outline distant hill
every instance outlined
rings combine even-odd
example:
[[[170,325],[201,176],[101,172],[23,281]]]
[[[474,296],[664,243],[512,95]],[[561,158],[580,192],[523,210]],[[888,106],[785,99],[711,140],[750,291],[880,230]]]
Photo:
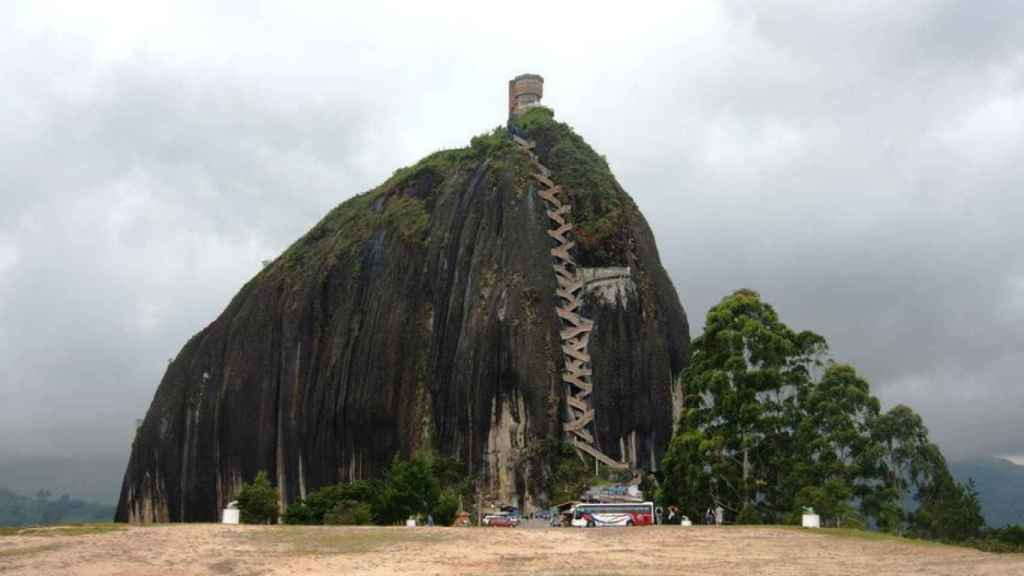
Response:
[[[103,504],[115,504],[119,495],[124,468],[128,457],[119,451],[115,454],[103,453],[91,453],[84,455],[46,455],[0,452],[0,487],[22,495],[31,496],[43,488],[57,495],[68,493],[80,499]]]
[[[112,521],[115,507],[75,499],[66,494],[54,499],[49,492],[41,491],[34,497],[25,497],[0,487],[0,526],[18,526]]]
[[[1024,466],[1017,465],[1004,459],[991,457],[982,459],[951,463],[950,468],[953,475],[958,481],[965,482],[971,477],[975,482],[979,493],[984,515],[989,526],[1002,527],[1008,524],[1024,524]]]

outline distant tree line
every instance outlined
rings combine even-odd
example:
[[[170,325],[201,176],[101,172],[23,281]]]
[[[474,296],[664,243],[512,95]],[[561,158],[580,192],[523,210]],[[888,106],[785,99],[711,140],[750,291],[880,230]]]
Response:
[[[92,522],[110,522],[114,514],[114,507],[72,498],[68,493],[55,498],[49,490],[39,490],[34,497],[25,497],[8,490],[0,488],[0,526],[22,526]]]
[[[662,506],[676,505],[693,518],[702,518],[707,508],[723,507],[730,522],[797,524],[804,509],[810,506],[829,526],[868,527],[910,536],[947,541],[974,541],[984,536],[1010,542],[1019,536],[1020,528],[986,532],[974,483],[955,482],[939,447],[932,443],[921,417],[902,404],[883,413],[867,382],[852,366],[829,361],[826,339],[810,331],[796,332],[780,321],[775,310],[752,290],[739,290],[708,311],[704,333],[693,341],[691,364],[684,373],[684,407],[677,430],[663,460],[657,499]]]

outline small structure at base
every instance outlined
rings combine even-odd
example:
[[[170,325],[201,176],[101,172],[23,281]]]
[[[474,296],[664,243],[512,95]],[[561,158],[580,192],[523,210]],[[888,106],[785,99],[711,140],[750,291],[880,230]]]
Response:
[[[222,518],[222,524],[240,524],[240,513],[237,501],[231,501],[223,511]]]
[[[815,513],[813,509],[808,507],[804,509],[802,516],[802,527],[807,528],[820,528],[820,516]]]
[[[406,520],[405,525],[407,527],[415,527],[417,526],[417,522],[415,518],[410,517]]]

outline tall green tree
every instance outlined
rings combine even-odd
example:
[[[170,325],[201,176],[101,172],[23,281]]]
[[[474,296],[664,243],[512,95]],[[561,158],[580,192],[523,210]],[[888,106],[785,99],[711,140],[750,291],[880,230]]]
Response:
[[[923,538],[956,541],[971,539],[979,535],[984,525],[976,490],[972,482],[962,484],[955,481],[949,471],[947,463],[938,446],[930,441],[928,430],[920,416],[907,406],[898,405],[875,420],[872,426],[872,437],[881,447],[882,480],[894,504],[880,510],[877,516],[879,526],[885,530],[910,533]],[[908,514],[902,507],[911,494],[917,505],[917,509]]]
[[[869,384],[849,365],[830,364],[820,380],[809,385],[801,401],[801,420],[795,432],[796,461],[789,473],[789,485],[798,489],[794,514],[803,506],[812,506],[821,514],[838,522],[862,522],[864,516],[875,516],[892,496],[886,491],[882,462],[883,450],[880,444],[872,435],[872,429],[880,413],[880,403],[870,392]],[[861,515],[856,517],[850,499],[855,499],[860,505]]]
[[[774,309],[751,290],[740,290],[725,298],[708,312],[704,333],[693,341],[691,363],[683,375],[685,392],[683,414],[662,463],[662,476],[657,496],[661,505],[678,504],[687,514],[700,517],[707,508],[722,505],[738,522],[794,521],[803,507],[810,506],[831,521],[850,525],[873,523],[885,530],[912,531],[923,537],[954,540],[976,537],[983,524],[974,487],[954,482],[939,448],[930,442],[922,419],[907,406],[898,406],[883,414],[867,382],[849,365],[822,362],[828,349],[824,338],[811,332],[796,332],[780,321]],[[912,492],[919,506],[911,516],[904,513],[903,503]]]
[[[417,454],[411,461],[405,461],[396,456],[392,462],[378,498],[374,504],[372,512],[375,522],[379,524],[393,524],[403,522],[411,516],[431,513],[437,505],[441,495],[440,485],[434,475],[432,458],[426,454]]]
[[[733,514],[756,505],[768,511],[789,507],[782,477],[789,466],[788,455],[792,454],[792,431],[799,417],[798,399],[810,381],[811,372],[827,349],[825,339],[811,332],[795,332],[780,321],[774,309],[752,290],[740,290],[725,298],[708,312],[704,333],[693,342],[691,365],[683,375],[686,395],[679,431],[670,448],[666,464],[666,484],[661,495],[664,501],[679,504],[692,513],[708,506],[721,505]]]
[[[914,478],[928,469],[928,431],[921,417],[910,408],[904,405],[897,405],[879,418],[874,424],[872,433],[884,448],[884,459],[886,466],[887,480],[901,499],[907,493]]]
[[[981,511],[977,490],[972,479],[964,484],[955,481],[949,471],[947,463],[936,445],[929,444],[922,452],[917,465],[917,475],[915,479],[917,486],[916,498],[919,507],[910,515],[910,530],[917,536],[930,539],[950,541],[963,541],[978,537],[985,524]]]
[[[243,483],[237,498],[242,523],[268,524],[276,522],[279,513],[278,492],[271,486],[266,470],[260,470],[252,483]]]
[[[935,453],[938,449],[932,445],[922,418],[910,408],[904,405],[897,405],[873,421],[871,433],[873,438],[879,445],[882,451],[881,472],[892,503],[880,508],[877,515],[879,526],[883,530],[901,533],[907,530],[907,517],[902,505],[922,487],[930,483],[932,475],[937,473],[938,466]]]
[[[705,511],[714,504],[709,463],[716,448],[713,441],[706,438],[700,430],[683,430],[681,423],[680,428],[674,435],[661,463],[662,476],[657,488],[656,499],[662,506],[674,505],[679,507],[684,514],[692,518],[702,518]]]

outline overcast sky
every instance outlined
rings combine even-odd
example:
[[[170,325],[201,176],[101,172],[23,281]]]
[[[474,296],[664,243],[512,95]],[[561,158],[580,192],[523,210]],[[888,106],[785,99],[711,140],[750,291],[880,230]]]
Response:
[[[434,150],[457,146],[505,121],[508,78],[526,71],[545,75],[545,102],[601,152],[646,216],[697,335],[707,309],[735,288],[756,288],[793,328],[814,330],[828,338],[835,359],[855,364],[887,407],[903,402],[918,410],[950,458],[1024,453],[1022,372],[1024,328],[1024,4],[1011,1],[620,3],[607,10],[592,2],[326,3],[278,8],[249,0],[235,3],[89,3],[0,2],[0,486],[7,464],[29,457],[111,462],[104,473],[119,483],[137,417],[142,418],[169,359],[195,333],[216,317],[243,283],[337,204]]]

